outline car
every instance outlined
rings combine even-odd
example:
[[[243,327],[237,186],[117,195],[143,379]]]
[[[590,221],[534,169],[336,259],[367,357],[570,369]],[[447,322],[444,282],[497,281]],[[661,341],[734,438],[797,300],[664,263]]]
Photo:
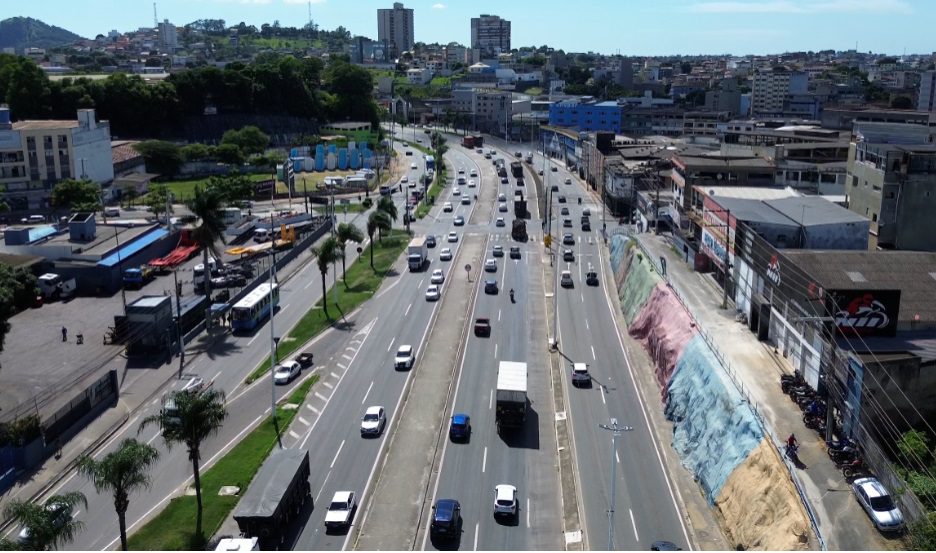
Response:
[[[425,299],[428,301],[437,301],[440,297],[440,293],[438,285],[429,285],[425,294]]]
[[[553,192],[557,192],[559,189],[558,185],[554,183],[551,186],[551,191]],[[543,172],[539,173],[542,174],[542,173]]]
[[[457,172],[458,175],[464,175],[466,171],[465,170],[463,167],[460,167]]]
[[[575,241],[574,237],[572,233],[564,233],[562,241],[563,245],[574,245]]]
[[[52,526],[56,529],[61,528],[72,519],[73,515],[71,508],[65,504],[60,502],[53,501],[44,505],[44,510],[51,516]],[[26,549],[31,549],[32,534],[32,530],[28,525],[24,525],[17,536],[17,540],[21,546],[25,546]]]
[[[491,156],[496,155],[496,150],[492,148],[488,150],[488,154],[493,155]]]
[[[498,290],[498,285],[496,280],[492,279],[487,279],[484,283],[484,294],[497,294],[499,289]]]
[[[451,418],[449,432],[449,436],[452,441],[468,441],[470,438],[471,429],[470,416],[464,413],[456,413]]]
[[[573,184],[572,183],[572,179],[567,177],[564,181],[564,184],[569,185]]]
[[[519,259],[521,258],[521,254],[520,249],[518,246],[511,246],[509,249],[509,255],[510,259]]]
[[[489,153],[485,153],[485,159],[491,159],[492,157],[493,156]]]
[[[444,283],[445,278],[444,273],[442,269],[435,269],[432,273],[429,281],[433,284],[440,284]]]
[[[406,156],[412,156],[413,154],[414,153],[410,150],[406,150],[405,153]]]
[[[490,258],[485,261],[484,266],[484,272],[497,272],[497,264],[495,259]]]
[[[652,551],[679,551],[683,549],[679,547],[674,543],[669,541],[664,540],[660,540],[652,543],[650,549]]]
[[[410,189],[414,189],[417,188],[418,184],[416,181],[411,181],[408,186]]]
[[[516,183],[517,186],[519,187],[523,187],[524,185],[524,180],[521,178],[517,178]]]
[[[452,258],[452,252],[450,248],[442,248],[440,251],[439,255],[439,259],[442,261],[450,261]]]
[[[568,215],[570,214],[569,209],[568,207],[563,206],[560,211],[560,214],[564,216]]]
[[[400,183],[404,183],[404,184],[409,182],[408,178],[409,177],[405,175],[401,177],[400,182]]]
[[[852,489],[859,503],[866,512],[878,530],[884,532],[895,532],[903,530],[905,524],[903,515],[886,488],[874,477],[859,478],[852,482]]]
[[[508,212],[508,206],[506,202],[500,202],[498,206],[498,211],[502,213]]]
[[[469,188],[474,188],[476,185],[475,181],[470,179],[467,184]]]
[[[485,153],[484,152],[483,148],[477,148],[476,151],[476,153],[481,154]]]
[[[467,196],[462,196],[461,200],[461,204],[464,205],[470,205],[471,201],[469,197]]]
[[[478,173],[476,169],[471,169],[469,175],[471,177],[478,177]]]
[[[512,518],[517,516],[518,512],[517,491],[516,487],[508,484],[498,484],[494,490],[494,517],[508,517]]]
[[[418,165],[415,163],[411,163],[410,167],[412,171],[418,169]]]
[[[574,262],[575,260],[575,256],[573,250],[569,249],[564,249],[563,254],[563,260],[567,262]]]
[[[426,239],[426,243],[427,247],[432,248],[436,247],[437,244],[435,236],[430,234],[431,235],[427,235]]]
[[[571,272],[567,270],[561,271],[560,280],[560,285],[565,288],[569,288],[574,287]]]
[[[550,167],[552,172],[557,172],[558,170],[558,168],[554,165]]]
[[[288,384],[301,373],[301,367],[299,363],[295,361],[285,361],[275,367],[273,378],[275,384]]]
[[[354,492],[350,491],[339,491],[334,494],[326,512],[325,521],[326,529],[335,529],[346,528],[350,526],[356,507],[356,500]]]
[[[454,243],[458,242],[458,237],[457,233],[453,232],[450,232],[447,236],[447,241],[450,243]]]
[[[417,137],[416,140],[416,142],[421,144],[422,143],[422,139]]]
[[[581,225],[581,230],[584,232],[590,232],[591,229],[589,220],[587,218],[583,218]]]
[[[522,152],[518,151],[517,150],[514,154],[516,158],[522,158]]]
[[[396,353],[394,360],[394,367],[397,369],[409,369],[413,367],[415,355],[413,345],[401,345]]]
[[[479,317],[475,319],[474,328],[474,332],[475,336],[482,337],[489,337],[491,334],[491,328],[490,319],[486,317]]]
[[[360,431],[362,436],[379,436],[382,432],[386,423],[386,415],[383,406],[371,406],[367,408],[361,420],[361,427]]]
[[[493,257],[503,257],[504,255],[503,247],[500,245],[494,245],[492,249],[492,253]]]
[[[461,196],[461,190],[458,188],[454,188],[452,192],[452,195],[457,197],[460,196]]]
[[[544,171],[541,169],[539,170],[538,171],[538,175],[542,176],[544,175]]]
[[[495,226],[498,227],[505,227],[505,221],[503,217],[498,217],[495,222]]]
[[[561,195],[557,198],[558,203],[566,203],[567,201],[565,196]]]
[[[598,286],[599,282],[598,276],[596,270],[595,272],[592,268],[588,268],[590,269],[586,272],[586,284],[590,286]]]
[[[438,499],[432,507],[432,515],[430,527],[430,537],[433,539],[455,539],[460,535],[462,523],[460,507],[460,503],[454,499]]]
[[[584,363],[573,363],[571,373],[571,378],[573,386],[582,386],[591,387],[591,377],[588,372],[587,365]]]
[[[501,177],[500,182],[505,185],[508,184],[509,184],[509,178],[507,177]]]
[[[465,223],[464,217],[460,215],[454,218],[453,223],[456,226],[463,226]]]
[[[506,194],[502,193],[499,193],[497,197],[497,201],[501,202],[505,202],[507,201]]]
[[[566,219],[563,219],[563,227],[566,228],[571,228],[573,227],[572,220],[568,218],[564,218]]]
[[[453,204],[450,202],[444,202],[443,205],[443,212],[453,212]]]
[[[590,217],[591,213],[589,208],[585,207],[587,208],[583,208],[582,215],[585,217]]]
[[[313,353],[309,352],[303,352],[298,354],[295,358],[295,362],[299,363],[302,368],[307,368],[313,364]]]

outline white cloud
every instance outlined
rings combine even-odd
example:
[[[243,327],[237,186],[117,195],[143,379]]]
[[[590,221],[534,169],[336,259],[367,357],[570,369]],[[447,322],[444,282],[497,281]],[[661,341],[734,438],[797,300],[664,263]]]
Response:
[[[689,12],[702,13],[738,13],[759,14],[764,13],[787,14],[836,13],[898,13],[905,14],[913,12],[910,6],[905,0],[828,0],[820,1],[798,0],[759,0],[750,2],[742,1],[718,1],[697,3],[689,7]]]
[[[446,5],[441,3],[437,3],[432,5],[432,8],[435,9],[439,10],[447,8],[446,7]]]

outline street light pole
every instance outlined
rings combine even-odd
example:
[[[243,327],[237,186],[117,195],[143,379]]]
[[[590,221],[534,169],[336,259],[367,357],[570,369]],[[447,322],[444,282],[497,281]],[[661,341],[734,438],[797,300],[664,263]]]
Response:
[[[608,551],[614,550],[613,543],[613,519],[615,508],[616,478],[617,451],[616,447],[617,439],[623,432],[634,430],[628,426],[619,426],[616,418],[610,418],[610,425],[602,424],[597,425],[601,428],[612,432],[611,467],[611,489],[610,506],[608,512]]]

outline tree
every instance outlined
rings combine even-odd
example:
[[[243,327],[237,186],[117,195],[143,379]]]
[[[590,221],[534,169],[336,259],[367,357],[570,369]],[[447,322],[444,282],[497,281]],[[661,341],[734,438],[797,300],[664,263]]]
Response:
[[[185,161],[196,161],[205,159],[209,157],[209,149],[205,144],[195,143],[181,147],[180,151]]]
[[[126,201],[127,207],[132,206],[133,202],[139,195],[138,191],[135,184],[126,184],[121,190],[121,199]]]
[[[158,219],[160,214],[167,211],[167,209],[171,212],[172,206],[170,196],[170,192],[167,185],[163,184],[154,184],[149,187],[149,190],[145,198],[146,204]]]
[[[913,103],[912,99],[906,96],[897,96],[891,100],[891,108],[895,109],[908,110],[913,109]]]
[[[240,147],[235,144],[228,143],[226,144],[222,144],[213,149],[213,155],[221,162],[236,165],[240,165],[244,163],[245,157]]]
[[[100,462],[86,455],[78,459],[77,466],[79,472],[90,479],[98,493],[110,491],[113,497],[115,510],[117,514],[122,550],[128,551],[126,524],[126,514],[129,504],[129,495],[136,490],[151,487],[149,472],[159,458],[159,452],[153,447],[130,438],[123,441],[117,450],[107,454]]]
[[[158,173],[165,177],[171,177],[178,173],[179,168],[183,162],[183,158],[180,147],[173,143],[164,141],[154,140],[148,140],[137,144],[133,147],[143,156],[148,171]]]
[[[326,277],[329,265],[335,263],[341,254],[339,253],[340,247],[337,238],[333,236],[327,236],[320,245],[311,247],[311,251],[316,258],[318,268],[322,276],[323,304],[324,313],[328,318]]]
[[[0,213],[5,213],[10,211],[10,207],[9,204],[4,201],[0,200]]]
[[[346,271],[346,262],[345,249],[348,241],[360,244],[364,239],[364,235],[358,227],[352,224],[346,223],[341,223],[337,226],[336,237],[338,242],[342,264],[342,277],[347,290]]]
[[[9,320],[14,314],[31,306],[36,297],[37,279],[35,275],[27,269],[22,267],[15,268],[7,264],[0,264],[0,351],[3,351],[6,336],[12,327]]]
[[[396,221],[398,216],[398,210],[391,197],[387,196],[382,196],[377,204],[377,211],[385,213],[389,217],[391,221]]]
[[[192,463],[193,481],[196,497],[197,509],[195,531],[196,540],[204,540],[202,524],[203,510],[200,470],[200,452],[203,442],[211,436],[217,434],[228,414],[225,405],[225,395],[223,391],[213,388],[197,393],[191,393],[184,391],[171,392],[170,397],[176,408],[170,411],[163,409],[158,414],[150,415],[141,421],[138,432],[153,424],[157,426],[167,447],[171,448],[174,444],[184,444],[188,453],[188,459]]]
[[[89,180],[64,179],[55,185],[52,192],[52,203],[54,207],[79,211],[97,211],[101,204],[101,189],[99,185]]]
[[[230,205],[239,204],[241,201],[249,199],[253,196],[255,187],[253,182],[246,176],[233,170],[232,172],[224,176],[213,176],[209,178],[207,188],[214,191],[221,196],[222,201]]]
[[[437,183],[442,183],[442,170],[444,162],[444,156],[449,148],[446,140],[440,132],[434,131],[431,136],[431,143],[434,150],[434,154],[436,166],[435,174]]]
[[[79,504],[87,508],[87,498],[80,492],[74,491],[50,496],[42,505],[26,500],[15,499],[5,506],[4,511],[5,518],[17,524],[29,529],[29,537],[25,549],[38,550],[43,551],[62,546],[74,540],[75,536],[85,527],[83,523],[70,517],[61,517],[61,513],[64,509],[71,514]]]
[[[258,127],[250,125],[244,127],[239,130],[232,129],[226,130],[221,139],[221,144],[233,144],[239,147],[241,151],[247,154],[262,154],[270,142],[270,136],[262,132]]]
[[[224,244],[224,234],[225,225],[222,219],[221,212],[222,203],[221,196],[215,191],[196,188],[193,198],[187,204],[190,211],[201,221],[192,233],[195,242],[202,248],[204,269],[204,288],[206,297],[211,298],[211,277],[209,267],[209,251],[216,260],[222,258],[216,244],[219,239]],[[210,305],[206,310],[205,320],[207,326],[211,326]]]
[[[374,232],[379,232],[379,238],[382,242],[382,236],[384,232],[389,232],[392,225],[391,217],[384,211],[378,209],[372,212],[368,218],[367,227],[367,233],[372,242],[371,249],[371,266],[373,269],[373,236]]]

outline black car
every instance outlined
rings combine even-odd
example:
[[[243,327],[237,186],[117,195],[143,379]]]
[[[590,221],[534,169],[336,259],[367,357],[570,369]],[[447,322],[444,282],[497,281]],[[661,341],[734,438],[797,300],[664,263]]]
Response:
[[[493,279],[488,279],[490,280],[485,280],[484,289],[485,294],[498,294],[498,286],[497,281]]]
[[[457,413],[452,416],[449,433],[450,439],[453,441],[468,441],[471,432],[470,417],[468,414],[462,413]]]
[[[508,177],[501,177],[501,181],[500,179],[501,184],[509,184],[509,180]]]
[[[598,286],[599,282],[597,272],[590,270],[586,274],[586,284],[592,286]]]
[[[426,238],[426,243],[427,247],[433,248],[436,247],[436,239],[434,235],[428,235]]]
[[[574,262],[575,258],[573,250],[569,249],[565,249],[563,253],[563,260],[569,262]]]
[[[582,231],[588,232],[591,230],[590,223],[587,219],[582,221],[581,228]]]
[[[563,245],[574,245],[575,243],[574,237],[572,233],[564,233],[562,241]]]
[[[516,246],[511,246],[509,251],[509,255],[510,259],[520,259],[521,255],[520,248]]]
[[[461,525],[460,504],[457,500],[451,499],[438,499],[433,507],[432,521],[430,527],[430,537],[436,539],[453,539],[458,537],[461,532]]]
[[[558,203],[566,203],[566,199],[565,196],[560,195],[559,197],[558,195]]]

